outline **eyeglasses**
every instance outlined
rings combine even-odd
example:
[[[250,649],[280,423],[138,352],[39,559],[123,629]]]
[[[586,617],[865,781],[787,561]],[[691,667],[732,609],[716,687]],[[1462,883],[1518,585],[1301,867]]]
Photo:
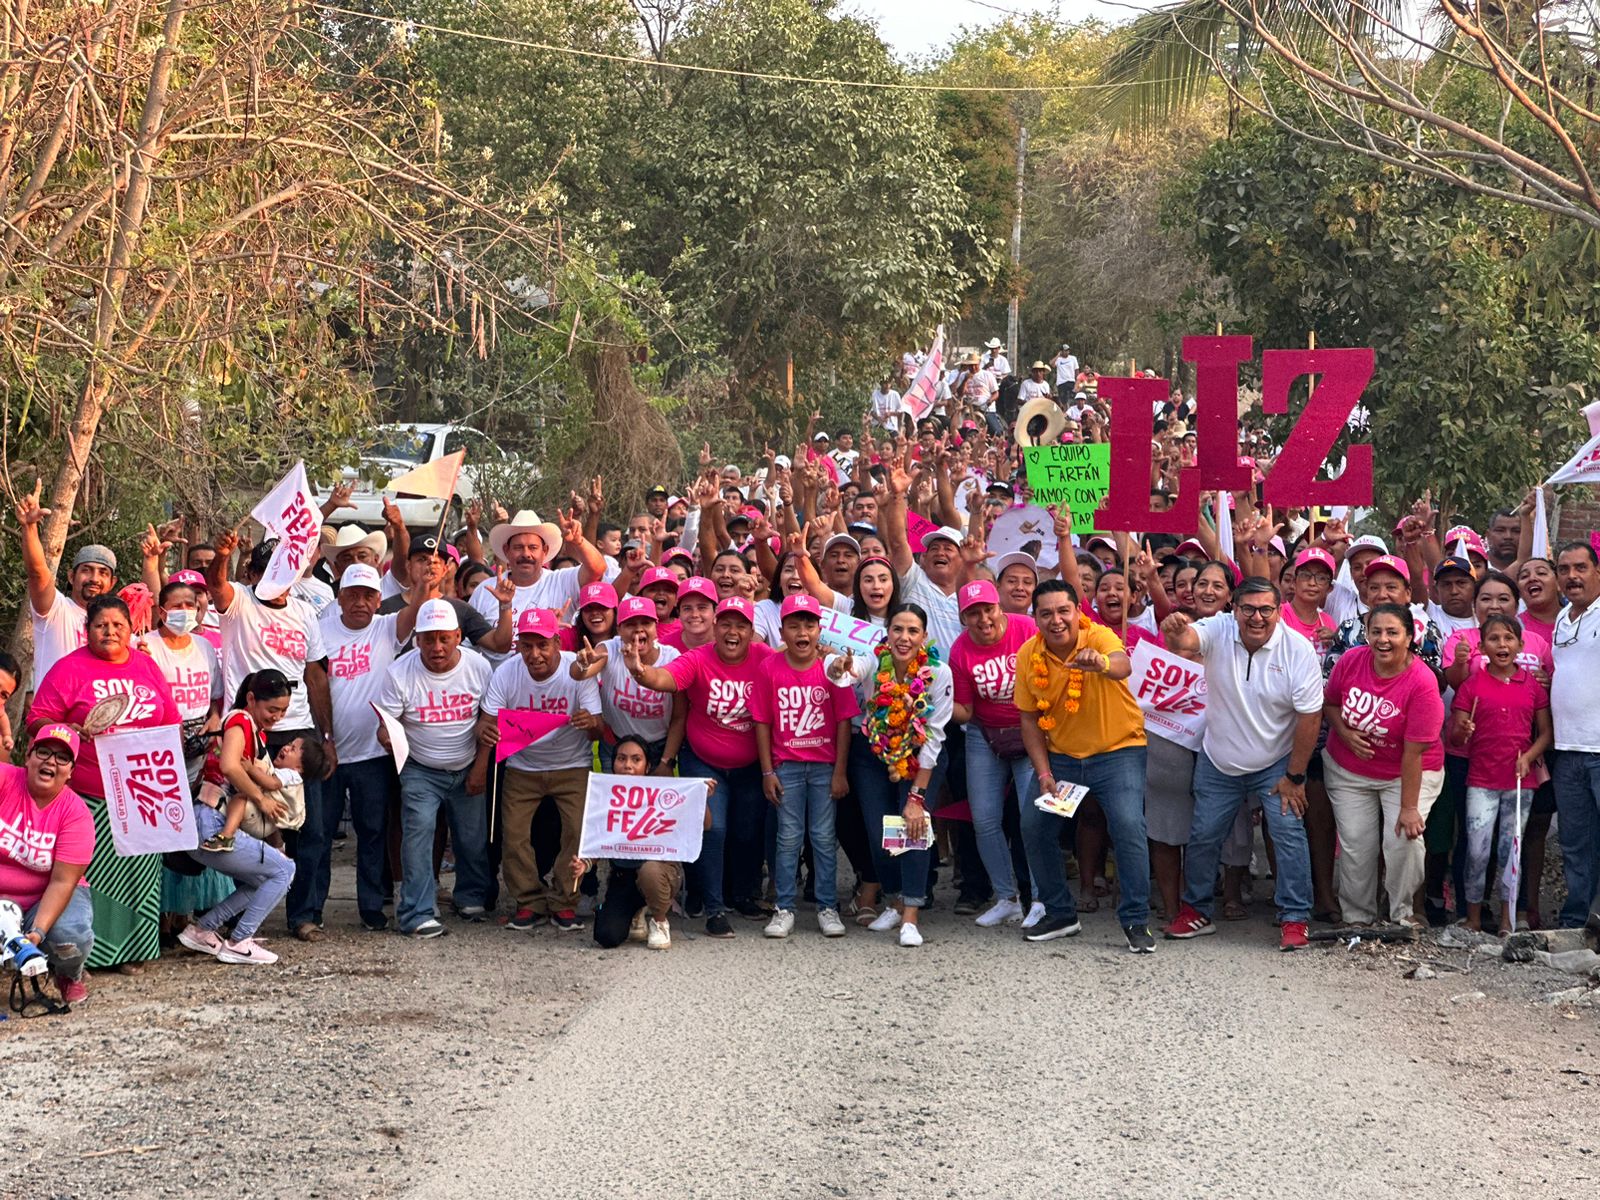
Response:
[[[1554,648],[1565,648],[1576,644],[1579,639],[1583,622],[1590,610],[1585,609],[1572,624],[1572,635],[1569,639],[1554,641],[1552,644]]]
[[[1234,610],[1244,615],[1248,619],[1255,619],[1266,620],[1279,610],[1277,605],[1258,606],[1240,605]]]
[[[32,748],[31,753],[46,762],[54,762],[64,765],[71,765],[74,761],[72,755],[67,750],[41,746]]]

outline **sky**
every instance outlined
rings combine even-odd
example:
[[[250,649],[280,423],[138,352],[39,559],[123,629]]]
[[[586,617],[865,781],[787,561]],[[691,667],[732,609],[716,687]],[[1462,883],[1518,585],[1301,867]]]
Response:
[[[948,44],[963,25],[985,26],[1004,19],[1009,13],[1058,13],[1064,20],[1073,21],[1095,16],[1111,21],[1124,21],[1134,16],[1133,8],[1153,7],[1153,0],[1138,0],[1110,3],[1105,0],[847,0],[844,6],[876,23],[885,42],[903,59],[921,56]]]

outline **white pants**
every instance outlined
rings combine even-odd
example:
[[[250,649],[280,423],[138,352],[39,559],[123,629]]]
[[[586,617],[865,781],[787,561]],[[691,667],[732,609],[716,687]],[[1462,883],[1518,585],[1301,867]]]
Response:
[[[1335,819],[1339,838],[1338,877],[1339,898],[1343,919],[1348,923],[1376,922],[1380,854],[1392,922],[1411,919],[1414,894],[1425,878],[1425,850],[1423,838],[1409,839],[1396,831],[1401,801],[1401,779],[1377,780],[1345,770],[1325,751],[1323,755],[1325,784]],[[1443,786],[1443,770],[1424,770],[1421,775],[1418,810],[1424,822]]]

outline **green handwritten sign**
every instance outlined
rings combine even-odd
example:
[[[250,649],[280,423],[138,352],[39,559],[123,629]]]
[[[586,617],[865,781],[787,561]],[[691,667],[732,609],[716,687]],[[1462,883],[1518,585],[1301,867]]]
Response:
[[[1033,503],[1045,508],[1065,504],[1072,513],[1074,532],[1080,536],[1102,532],[1093,524],[1095,510],[1100,506],[1109,488],[1109,469],[1110,445],[1105,443],[1071,443],[1028,448],[1024,450],[1025,471]]]

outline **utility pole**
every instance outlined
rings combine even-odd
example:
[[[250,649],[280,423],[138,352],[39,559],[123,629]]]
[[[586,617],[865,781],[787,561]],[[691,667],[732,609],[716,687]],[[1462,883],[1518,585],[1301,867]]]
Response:
[[[1016,167],[1015,196],[1015,208],[1011,241],[1011,259],[1014,270],[1013,291],[1008,310],[1007,354],[1014,372],[1027,374],[1019,371],[1019,340],[1020,334],[1019,301],[1015,288],[1015,278],[1020,275],[1025,163],[1028,137],[1026,127],[1021,125],[1019,132]]]

